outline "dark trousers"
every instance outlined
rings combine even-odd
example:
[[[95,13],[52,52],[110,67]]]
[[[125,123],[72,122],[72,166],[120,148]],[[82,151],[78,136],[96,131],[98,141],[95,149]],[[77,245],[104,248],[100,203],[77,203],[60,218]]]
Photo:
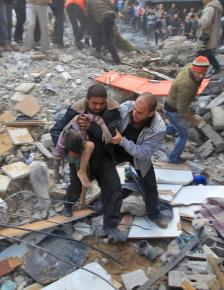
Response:
[[[23,30],[24,32],[23,26],[26,20],[26,1],[24,0],[19,0],[21,1],[17,1],[14,7],[16,15],[16,23],[14,35],[14,39],[16,42],[24,40],[23,39]]]
[[[107,48],[111,55],[113,60],[116,61],[120,61],[120,59],[115,48],[114,43],[114,36],[115,17],[112,13],[104,18],[101,24],[93,23],[94,27],[93,31],[94,47],[95,47],[97,52],[100,52],[103,44],[106,48]]]
[[[138,172],[139,177],[140,176],[144,190],[144,199],[147,213],[149,216],[153,216],[158,214],[159,212],[159,202],[157,186],[154,168],[152,164],[151,167],[143,178],[142,177],[140,172]]]
[[[93,174],[95,178],[98,182],[101,189],[103,207],[104,221],[104,226],[116,226],[120,221],[121,217],[120,210],[122,202],[122,197],[120,181],[118,174],[114,165],[111,161],[105,159],[100,162],[97,166],[93,165],[90,165],[90,169]],[[67,192],[66,196],[68,201],[75,202],[79,199],[81,191],[82,186],[80,181],[77,175],[76,170],[77,170],[75,164],[70,164],[70,184],[68,188],[67,187]]]
[[[63,43],[64,25],[64,0],[53,0],[51,6],[51,8],[55,16],[54,29],[53,36],[54,40],[57,44],[62,45]]]
[[[205,56],[208,58],[209,62],[213,67],[214,70],[220,70],[220,65],[215,56],[215,51],[211,49],[207,49],[205,50],[201,50],[197,52],[197,55],[200,56],[200,55]]]
[[[8,2],[0,1],[0,45],[3,45],[11,42],[11,38],[12,22],[12,5],[7,3]]]
[[[87,20],[87,18],[82,8],[75,4],[71,4],[67,6],[67,11],[70,21],[72,25],[73,32],[74,38],[76,42],[80,42],[82,39],[86,30]]]

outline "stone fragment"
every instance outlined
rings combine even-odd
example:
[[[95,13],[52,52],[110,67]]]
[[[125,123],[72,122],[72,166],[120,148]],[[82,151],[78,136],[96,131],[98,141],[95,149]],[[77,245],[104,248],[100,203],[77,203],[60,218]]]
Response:
[[[51,149],[53,146],[54,145],[51,137],[50,133],[48,133],[43,135],[42,134],[40,141],[47,149]]]
[[[215,149],[213,145],[211,140],[206,141],[203,145],[202,145],[198,148],[196,150],[196,154],[202,157],[202,158],[206,158],[213,153]]]
[[[29,129],[23,128],[18,128],[14,129],[8,129],[8,133],[14,145],[20,145],[33,143],[33,139],[28,130]]]
[[[0,136],[0,156],[3,156],[7,154],[13,149],[14,145],[13,145],[10,137],[8,133],[1,133]]]
[[[61,57],[61,61],[66,64],[67,63],[71,62],[73,59],[74,58],[70,55],[64,55],[62,56]]]
[[[28,95],[21,100],[21,101],[16,104],[15,109],[32,118],[35,115],[40,111],[40,107],[38,101],[33,96],[29,95]]]
[[[220,106],[220,105],[224,104],[224,92],[221,93],[221,94],[214,99],[208,104],[206,108],[209,109],[213,108],[214,107]]]
[[[129,290],[136,289],[140,286],[147,282],[148,280],[148,279],[144,271],[140,269],[138,269],[138,270],[124,274],[121,275],[122,282],[125,288],[125,290]]]
[[[215,130],[223,130],[224,128],[224,107],[222,106],[219,106],[211,108],[212,115],[212,119],[213,127]],[[224,99],[224,96],[223,97]]]
[[[15,163],[11,163],[13,164],[6,165],[1,168],[3,172],[13,180],[14,180],[28,176],[30,171],[29,170],[29,166],[22,162],[17,162]]]
[[[6,192],[8,188],[10,183],[10,179],[9,177],[4,175],[0,175],[0,193],[4,193]]]
[[[61,74],[65,80],[71,80],[72,78],[70,74],[66,72],[62,72]]]
[[[15,90],[16,91],[27,94],[28,93],[35,87],[35,83],[22,83],[16,87]]]
[[[12,97],[10,98],[14,101],[19,101],[23,100],[23,98],[27,96],[26,94],[16,91]]]
[[[65,71],[63,67],[64,66],[58,65],[57,65],[55,69],[60,73],[61,73]]]

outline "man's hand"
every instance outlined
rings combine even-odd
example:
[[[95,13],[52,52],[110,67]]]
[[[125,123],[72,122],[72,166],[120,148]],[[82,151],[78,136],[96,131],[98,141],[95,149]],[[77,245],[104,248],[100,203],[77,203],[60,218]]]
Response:
[[[81,130],[88,130],[90,127],[90,122],[87,116],[82,115],[78,115],[78,117],[76,121],[79,126]]]
[[[120,132],[116,129],[116,134],[112,139],[110,143],[115,144],[120,144],[121,141],[123,137]]]
[[[202,122],[202,118],[198,115],[193,115],[192,119],[192,123],[195,125],[197,125],[201,123]]]

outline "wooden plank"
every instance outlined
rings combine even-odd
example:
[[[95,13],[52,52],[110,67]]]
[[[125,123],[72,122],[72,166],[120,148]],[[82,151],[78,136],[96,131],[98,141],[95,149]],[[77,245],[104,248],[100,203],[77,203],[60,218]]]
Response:
[[[156,71],[150,70],[146,69],[148,68],[143,67],[142,70],[149,73],[150,74],[154,75],[162,79],[167,80],[173,80],[173,78],[166,75],[162,73]]]
[[[38,126],[42,126],[46,124],[46,122],[39,120],[26,120],[22,121],[16,121],[8,122],[4,123],[8,126],[13,127],[27,127]]]
[[[163,169],[179,170],[189,170],[189,167],[185,164],[175,164],[167,163],[159,161],[154,161],[153,164],[154,168]]]
[[[20,259],[13,257],[9,257],[11,258],[8,258],[4,260],[0,261],[0,277],[2,277],[12,272],[21,265],[22,261]]]
[[[95,212],[89,209],[85,209],[75,212],[74,212],[72,217],[67,217],[58,215],[48,219],[45,221],[40,221],[30,224],[26,224],[18,227],[21,229],[16,229],[8,228],[0,230],[0,240],[6,238],[1,236],[2,235],[9,237],[14,237],[23,235],[28,233],[28,231],[23,229],[25,229],[25,228],[31,231],[34,230],[42,230],[51,228],[56,226],[56,224],[50,222],[54,222],[62,224],[68,223],[85,217],[90,215]]]
[[[40,142],[34,142],[34,143],[41,153],[49,159],[52,159],[53,157],[52,153]]]

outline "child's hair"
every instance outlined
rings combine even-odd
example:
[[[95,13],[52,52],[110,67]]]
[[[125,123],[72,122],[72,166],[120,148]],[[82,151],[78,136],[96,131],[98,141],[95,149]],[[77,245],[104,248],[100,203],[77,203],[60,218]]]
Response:
[[[84,145],[84,141],[82,137],[79,132],[78,132],[72,128],[69,128],[69,129],[65,131],[64,140],[65,151],[67,154],[70,150],[71,151],[78,153],[81,153]]]

